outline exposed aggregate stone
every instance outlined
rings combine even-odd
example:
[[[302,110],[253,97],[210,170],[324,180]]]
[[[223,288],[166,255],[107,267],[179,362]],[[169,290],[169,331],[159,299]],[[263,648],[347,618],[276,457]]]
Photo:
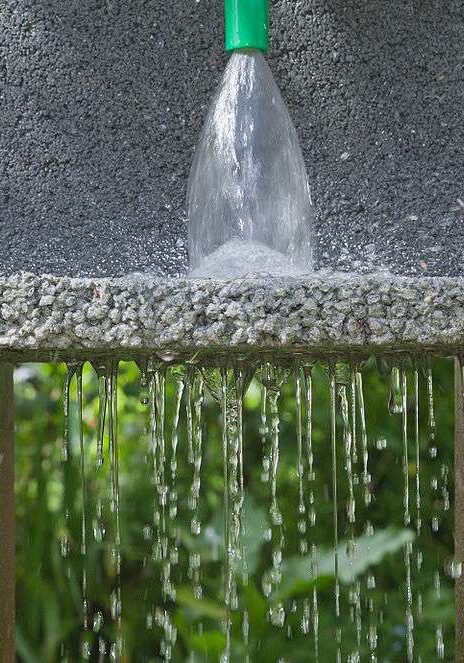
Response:
[[[0,351],[34,358],[52,351],[64,356],[83,351],[90,353],[130,353],[162,350],[180,354],[198,350],[213,352],[239,348],[259,351],[278,350],[377,352],[397,352],[403,350],[458,350],[464,347],[464,279],[444,277],[424,278],[314,274],[305,278],[288,278],[250,277],[233,281],[158,279],[136,276],[114,279],[76,279],[20,273],[12,276],[0,278]]]

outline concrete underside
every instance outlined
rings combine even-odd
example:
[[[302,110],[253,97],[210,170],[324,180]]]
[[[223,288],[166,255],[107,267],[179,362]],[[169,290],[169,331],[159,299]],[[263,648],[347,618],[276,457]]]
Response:
[[[188,171],[209,101],[224,68],[222,0],[9,0],[0,4],[0,274],[22,271],[73,276],[123,276],[134,271],[176,276],[186,269],[185,197]],[[374,271],[382,267],[400,275],[464,275],[464,56],[463,52],[464,6],[462,0],[273,0],[270,63],[300,135],[317,212],[317,266],[339,270]]]
[[[421,278],[378,276],[352,276],[322,273],[304,278],[286,278],[252,277],[231,281],[161,279],[137,275],[120,279],[72,279],[23,273],[0,279],[0,357],[18,361],[31,360],[90,358],[96,355],[108,355],[131,358],[157,351],[163,359],[186,359],[199,353],[205,357],[221,354],[231,359],[243,353],[268,353],[273,357],[290,353],[360,355],[411,352],[453,353],[464,349],[464,278]]]

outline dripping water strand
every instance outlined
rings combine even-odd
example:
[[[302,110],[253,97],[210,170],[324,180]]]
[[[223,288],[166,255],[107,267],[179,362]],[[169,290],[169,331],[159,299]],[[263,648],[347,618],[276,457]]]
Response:
[[[245,655],[245,659],[244,663],[251,663],[249,651],[249,629],[250,631],[249,615],[247,610],[243,610],[243,616],[242,629],[244,645]]]
[[[390,393],[388,407],[390,415],[401,414],[402,410],[402,402],[401,379],[401,374],[400,370],[397,366],[393,366],[391,370],[390,381]]]
[[[421,510],[421,488],[420,475],[421,467],[420,448],[419,425],[419,372],[416,364],[414,370],[414,427],[415,449],[415,471],[416,511],[416,531],[418,540],[421,534],[422,525]],[[423,600],[422,593],[419,589],[417,596],[417,612],[419,619],[422,615],[422,610]],[[419,549],[416,554],[416,570],[418,574],[421,572],[422,562],[422,553]]]
[[[338,390],[338,394],[340,405],[340,412],[343,425],[343,435],[345,455],[345,466],[347,474],[349,494],[347,509],[348,522],[350,525],[350,532],[352,537],[354,537],[354,524],[356,520],[356,507],[354,491],[352,463],[352,433],[350,425],[348,400],[347,395],[347,390],[345,385],[339,385]]]
[[[166,513],[167,495],[166,472],[165,429],[165,377],[164,370],[154,370],[151,382],[154,393],[153,397],[154,407],[154,419],[156,423],[156,428],[154,432],[154,436],[156,440],[156,452],[157,454],[156,465],[155,487],[157,492],[158,514],[158,533],[157,548],[155,557],[165,563],[167,549],[166,530]],[[164,598],[166,598],[166,587],[163,582],[162,589]]]
[[[171,445],[171,460],[170,464],[171,476],[171,488],[169,496],[169,511],[171,544],[171,549],[169,554],[171,564],[176,565],[178,561],[178,551],[179,539],[178,529],[176,526],[176,520],[178,509],[177,476],[177,451],[179,439],[179,426],[181,406],[185,385],[183,378],[177,380],[174,411],[172,424]]]
[[[222,431],[223,463],[223,521],[225,558],[224,562],[225,566],[225,596],[226,614],[224,626],[226,639],[225,648],[221,656],[221,663],[228,663],[230,658],[231,644],[231,612],[229,596],[229,591],[231,570],[229,550],[229,483],[228,460],[229,456],[228,441],[228,398],[227,367],[221,367],[221,397]]]
[[[339,569],[339,550],[338,527],[337,464],[336,429],[336,390],[335,375],[333,367],[331,367],[330,374],[330,430],[332,465],[332,489],[333,511],[333,534],[334,566],[335,588],[335,608],[336,630],[337,652],[337,663],[341,663],[341,638],[340,615],[340,592]]]
[[[78,434],[80,454],[80,469],[81,491],[82,495],[81,500],[82,515],[81,518],[81,545],[82,567],[82,587],[83,609],[83,626],[86,631],[88,628],[88,610],[87,587],[87,486],[85,470],[86,468],[86,459],[84,438],[83,425],[83,395],[82,378],[83,364],[79,363],[76,367],[77,399],[77,418]]]
[[[203,378],[200,372],[195,372],[195,374],[190,376],[193,380],[189,393],[192,400],[191,406],[192,414],[191,424],[192,424],[191,438],[192,442],[192,453],[193,475],[189,498],[189,506],[192,514],[190,526],[191,526],[191,531],[195,538],[199,536],[201,532],[201,523],[199,513],[199,504],[201,484],[202,450],[202,412],[204,383]],[[201,572],[201,556],[199,551],[191,551],[189,558],[189,573],[193,586],[193,592],[196,599],[201,599],[203,595],[203,591],[200,578]]]
[[[371,487],[370,489],[371,478],[369,472],[369,457],[367,433],[366,422],[363,386],[363,379],[360,371],[356,371],[356,386],[357,398],[359,406],[359,416],[361,431],[362,452],[363,458],[363,468],[362,477],[364,496],[365,505],[369,506],[372,500]]]
[[[312,365],[303,365],[303,374],[305,389],[306,421],[305,441],[308,470],[308,479],[310,488],[309,493],[309,522],[311,527],[314,527],[316,523],[316,515],[314,489],[314,484],[316,477],[314,469],[313,428],[313,399],[312,376]],[[313,580],[311,610],[314,645],[314,654],[316,662],[319,660],[319,613],[317,583],[318,570],[317,557],[317,545],[313,542],[311,545],[311,572]]]
[[[169,545],[168,541],[167,520],[168,490],[166,464],[165,417],[166,381],[165,368],[161,367],[154,371],[155,408],[156,431],[158,458],[157,467],[158,473],[154,483],[157,489],[160,520],[158,530],[158,547],[155,557],[161,561],[161,575],[160,579],[163,599],[174,598],[174,594],[171,579],[171,566],[168,554]],[[157,620],[164,629],[164,640],[161,645],[165,660],[170,660],[172,644],[165,637],[171,632],[170,628],[171,622],[169,613],[165,611],[161,614],[157,614]]]
[[[426,375],[427,383],[428,411],[428,428],[429,440],[431,441],[435,439],[435,431],[436,427],[435,414],[434,400],[433,385],[433,373],[432,368],[429,364],[429,361],[427,361]]]
[[[243,402],[245,387],[244,373],[242,365],[236,368],[236,390],[237,412],[237,424],[238,446],[239,470],[239,488],[241,492],[241,498],[243,503],[244,477],[243,454]]]
[[[313,580],[312,603],[312,620],[313,628],[314,650],[315,661],[318,663],[319,659],[319,617],[318,596],[316,586],[316,582],[318,575],[317,552],[317,546],[313,543],[311,547],[311,572]]]
[[[350,394],[351,416],[352,445],[352,461],[353,467],[357,465],[358,458],[357,443],[357,410],[356,387],[356,369],[352,368],[350,372]]]
[[[303,477],[304,471],[302,443],[303,445],[302,418],[303,420],[302,403],[301,370],[298,365],[295,370],[296,388],[296,405],[297,453],[297,471],[299,483],[298,523],[298,529],[300,537],[299,550],[302,555],[306,554],[308,549],[306,534],[306,509],[304,497],[304,490]]]
[[[160,426],[165,426],[159,422],[159,400],[156,370],[154,366],[150,365],[150,370],[147,378],[143,373],[141,379],[141,387],[147,380],[148,394],[148,400],[150,408],[150,439],[152,482],[154,487],[153,504],[152,550],[152,558],[155,562],[162,559],[162,554],[161,531],[160,525],[162,521],[161,512],[161,503],[162,491],[160,487],[160,474],[164,475],[164,466],[160,468],[160,458],[162,455],[160,448],[160,436],[164,439],[163,430],[160,435]],[[140,401],[145,403],[145,398],[142,396]]]
[[[350,397],[351,419],[351,447],[352,453],[351,462],[353,487],[358,485],[359,479],[356,468],[358,461],[358,451],[357,446],[358,442],[357,431],[357,381],[356,377],[357,371],[355,366],[352,366],[350,372]],[[359,580],[356,580],[352,588],[352,601],[354,612],[354,617],[356,628],[356,641],[358,652],[361,648],[362,626],[361,587]]]
[[[114,529],[114,540],[112,548],[112,559],[116,573],[116,583],[111,595],[111,616],[116,625],[116,642],[111,643],[110,652],[110,660],[117,661],[121,659],[123,646],[122,637],[122,615],[121,592],[121,551],[119,481],[119,459],[117,425],[117,387],[118,361],[111,361],[108,370],[107,388],[108,394],[108,423],[110,463],[110,510],[113,515]]]
[[[422,523],[421,518],[421,501],[420,478],[420,449],[419,426],[419,373],[416,366],[414,369],[414,424],[415,446],[415,477],[416,499],[416,527],[417,535],[420,536]]]
[[[315,480],[314,469],[313,437],[313,425],[312,400],[313,402],[312,393],[312,366],[304,366],[303,370],[305,385],[306,423],[306,450],[308,470],[308,478],[311,483]]]
[[[402,429],[403,453],[404,492],[403,500],[404,512],[404,524],[407,528],[410,523],[409,495],[410,491],[409,482],[409,468],[408,445],[407,422],[407,378],[406,371],[402,368],[401,373],[402,405],[401,411],[402,413]]]
[[[309,504],[308,516],[309,522],[311,528],[316,525],[316,519],[315,496],[314,489],[316,476],[314,466],[313,431],[313,399],[312,376],[312,367],[305,365],[303,369],[305,388],[306,420],[305,445],[306,449],[306,454],[308,469],[309,494],[308,498]]]
[[[431,522],[431,531],[433,536],[438,532],[440,523],[438,509],[437,505],[438,501],[435,494],[438,489],[438,476],[437,471],[438,455],[438,451],[435,440],[435,430],[436,426],[435,419],[434,388],[433,373],[429,357],[426,358],[426,381],[428,410],[427,414],[428,450],[433,466],[432,476],[430,482],[431,496],[433,508]],[[437,600],[441,599],[441,587],[440,570],[435,568],[434,575],[434,586]]]
[[[244,490],[244,486],[243,429],[243,402],[245,394],[245,378],[243,366],[241,364],[236,367],[236,388],[235,393],[237,412],[237,444],[239,477],[238,482],[237,509],[237,524],[238,528],[237,533],[237,548],[242,570],[242,578],[245,586],[248,581],[248,571],[246,559],[246,552],[244,548],[244,532],[243,509],[245,495]]]
[[[242,409],[244,376],[240,366],[228,373],[235,379],[235,388],[230,388],[228,392],[227,427],[227,433],[228,489],[229,500],[227,512],[228,528],[227,554],[228,558],[228,570],[226,594],[226,600],[231,610],[238,610],[238,598],[236,578],[239,563],[242,559],[241,532],[241,514],[243,503],[243,462],[242,458],[243,446]]]
[[[260,417],[260,430],[262,454],[262,466],[261,479],[263,483],[267,483],[269,481],[270,471],[270,455],[268,445],[268,437],[269,431],[267,421],[267,415],[268,393],[267,387],[261,383]]]
[[[280,419],[278,406],[280,395],[280,383],[277,377],[269,373],[268,377],[271,381],[271,386],[269,396],[269,404],[271,423],[271,468],[270,479],[271,495],[270,514],[272,538],[272,562],[273,566],[271,576],[272,585],[275,587],[280,583],[281,577],[282,550],[283,546],[283,537],[281,529],[282,523],[282,515],[278,506],[277,497],[277,475],[279,463],[280,447]],[[277,625],[283,626],[283,618],[285,617],[282,606],[280,605],[271,608],[270,616],[271,622]]]
[[[70,387],[72,379],[77,369],[77,364],[68,364],[66,373],[64,391],[64,414],[65,422],[63,439],[61,451],[61,458],[64,463],[69,459],[70,453],[69,421],[70,417]]]
[[[186,408],[187,430],[188,463],[193,464],[194,460],[193,451],[193,423],[192,400],[192,392],[195,368],[189,364],[187,367],[186,394]]]
[[[351,570],[351,578],[349,591],[351,618],[356,628],[358,650],[351,654],[351,660],[356,661],[359,657],[359,650],[361,642],[361,618],[360,587],[356,579],[354,572],[354,565],[356,554],[355,532],[354,528],[356,520],[356,505],[354,489],[352,462],[353,455],[352,450],[353,441],[350,420],[349,405],[346,385],[340,384],[338,387],[338,394],[340,406],[340,412],[343,428],[343,436],[345,455],[345,469],[347,474],[348,488],[347,516],[348,526],[348,558]]]
[[[67,364],[63,393],[64,424],[63,437],[61,448],[61,457],[63,481],[63,531],[60,537],[60,551],[62,556],[65,561],[65,567],[68,580],[71,580],[70,539],[71,516],[72,502],[71,497],[69,493],[71,465],[71,452],[70,429],[69,423],[70,419],[70,392],[71,382],[76,371],[77,364]],[[63,660],[67,660],[67,646],[65,641],[61,642],[61,655]]]
[[[78,366],[74,364],[68,364],[66,373],[64,389],[64,429],[63,440],[61,450],[61,460],[63,465],[64,487],[64,532],[61,538],[61,553],[64,558],[69,558],[69,536],[71,512],[71,501],[66,488],[71,484],[68,480],[68,474],[71,467],[70,463],[71,457],[71,450],[69,426],[70,414],[70,388],[72,379]],[[68,562],[67,569],[68,578],[69,577],[71,568]]]
[[[153,552],[154,559],[160,562],[160,582],[163,601],[175,600],[175,592],[171,577],[171,558],[169,554],[169,534],[167,528],[167,510],[169,497],[168,493],[166,445],[165,432],[166,408],[166,369],[164,365],[156,367],[154,361],[149,361],[149,370],[152,395],[151,401],[154,408],[154,431],[156,458],[154,479],[157,502],[156,520],[157,534]],[[164,661],[170,661],[177,636],[177,631],[173,623],[172,616],[169,609],[163,606],[158,606],[155,611],[155,622],[162,630],[163,635],[160,644],[160,652]]]
[[[103,484],[104,445],[108,395],[108,376],[109,372],[107,364],[99,362],[92,364],[97,377],[98,391],[98,412],[95,468],[96,473],[95,482],[95,510],[92,521],[92,526],[93,538],[98,544],[102,543],[106,533],[106,527],[104,521],[102,492]],[[104,619],[102,612],[97,610],[93,616],[92,630],[96,633],[100,633]],[[100,634],[98,637],[98,644],[99,660],[103,660],[107,652],[105,639]]]
[[[202,422],[203,386],[203,378],[199,372],[195,377],[190,393],[192,397],[192,411],[193,411],[191,436],[192,440],[193,477],[190,494],[190,506],[192,513],[191,530],[194,535],[200,534],[201,526],[199,519],[198,507],[200,495],[201,483],[202,445]]]
[[[407,415],[407,374],[405,368],[401,368],[400,372],[401,386],[401,410],[403,450],[404,495],[403,506],[404,504],[404,524],[407,528],[410,524],[409,493],[409,467]],[[414,644],[413,631],[414,627],[412,607],[413,606],[411,566],[412,543],[408,541],[406,544],[404,553],[405,557],[406,581],[406,636],[407,658],[410,663],[414,660]]]
[[[287,371],[277,367],[268,362],[261,367],[261,381],[267,386],[270,427],[270,473],[269,477],[270,491],[270,501],[269,512],[270,526],[266,533],[266,540],[271,544],[272,566],[263,573],[262,580],[262,590],[267,600],[280,583],[282,575],[282,554],[284,543],[282,527],[282,517],[277,500],[277,475],[279,463],[280,430],[279,400],[281,392],[281,386],[287,375]],[[283,604],[271,602],[268,608],[268,619],[276,627],[283,628],[285,624],[285,610]]]
[[[98,383],[98,416],[97,443],[95,467],[97,472],[98,493],[96,501],[95,512],[92,527],[95,541],[101,543],[104,538],[106,529],[103,520],[103,505],[100,491],[102,480],[101,474],[104,462],[104,442],[107,413],[108,393],[108,374],[109,372],[107,364],[95,364],[94,367],[97,377]]]
[[[98,383],[99,400],[98,419],[97,457],[96,460],[96,465],[97,469],[103,465],[104,461],[104,436],[107,407],[107,370],[106,366],[96,368]]]
[[[435,441],[435,430],[436,426],[435,421],[434,393],[433,380],[433,372],[427,357],[426,376],[428,411],[427,415],[428,421],[428,434],[429,452],[430,458],[434,461],[434,465],[436,468],[438,457],[438,450]],[[439,516],[435,507],[432,516],[431,526],[433,532],[437,532],[439,527]],[[438,490],[438,476],[435,470],[431,478],[431,490],[434,492]],[[434,505],[436,502],[435,497],[433,499]]]

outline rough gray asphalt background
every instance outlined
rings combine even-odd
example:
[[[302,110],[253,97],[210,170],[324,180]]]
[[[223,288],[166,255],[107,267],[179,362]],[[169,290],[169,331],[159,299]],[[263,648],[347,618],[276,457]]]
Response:
[[[175,275],[185,270],[185,188],[192,153],[211,95],[226,61],[222,51],[222,0],[5,0],[0,6],[0,272],[11,273],[21,269],[67,275],[122,275],[136,270]],[[450,275],[463,273],[464,207],[464,2],[457,0],[278,0],[273,3],[271,66],[287,100],[302,141],[318,213],[318,264],[343,269],[369,270],[384,267],[396,273]]]
[[[303,348],[319,354],[328,351],[344,353],[345,358],[350,351],[366,353],[424,349],[436,351],[464,349],[464,280],[452,278],[422,278],[363,276],[352,277],[320,275],[309,278],[281,278],[251,277],[230,282],[172,279],[133,278],[109,279],[74,279],[49,276],[38,277],[23,273],[0,279],[0,352],[22,352],[22,358],[33,359],[59,355],[69,357],[84,350],[91,356],[98,352],[135,354],[163,348],[162,356],[174,358],[203,349],[208,352],[225,351],[230,357],[230,348],[252,351],[281,350]]]

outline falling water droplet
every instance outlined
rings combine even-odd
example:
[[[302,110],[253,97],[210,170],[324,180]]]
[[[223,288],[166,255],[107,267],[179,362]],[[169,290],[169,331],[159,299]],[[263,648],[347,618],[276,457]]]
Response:
[[[70,401],[70,387],[71,381],[76,371],[77,365],[73,364],[68,364],[67,367],[64,390],[64,411],[65,423],[61,454],[62,461],[65,462],[68,460],[70,451],[69,438],[69,423]]]
[[[390,393],[389,402],[388,406],[390,414],[394,415],[397,414],[401,414],[403,405],[402,396],[400,370],[398,367],[394,367],[391,369],[390,388]]]
[[[140,396],[139,400],[142,405],[147,405],[149,404],[148,381],[146,373],[143,372],[141,375],[140,382]]]
[[[338,386],[338,393],[340,405],[340,413],[343,425],[343,437],[345,453],[345,467],[347,474],[349,494],[348,498],[347,509],[348,522],[352,525],[356,522],[356,506],[353,483],[352,460],[352,435],[349,416],[349,408],[347,394],[347,389],[345,385]],[[350,529],[350,537],[354,538],[353,526]]]
[[[269,609],[269,619],[272,625],[282,629],[285,623],[285,618],[286,614],[283,605],[279,603],[275,606],[271,606]]]
[[[436,427],[435,416],[434,400],[433,385],[433,374],[432,369],[430,365],[428,365],[426,370],[427,382],[428,411],[428,436],[430,441],[433,441],[435,438],[435,431]]]
[[[445,563],[445,572],[448,576],[454,580],[461,578],[462,574],[463,567],[462,563],[453,559],[449,560]]]
[[[262,466],[261,481],[266,484],[269,480],[270,460],[270,455],[268,447],[268,439],[269,429],[267,421],[267,408],[268,398],[267,387],[261,383],[260,417],[260,429],[262,452]]]
[[[443,631],[442,624],[438,624],[436,630],[436,646],[437,656],[439,660],[444,660],[445,656],[445,646],[443,636]]]
[[[364,400],[363,383],[362,375],[360,371],[356,371],[356,390],[359,407],[359,418],[361,430],[361,437],[363,461],[363,469],[362,478],[363,484],[365,505],[369,506],[372,500],[371,485],[371,477],[369,471],[369,456],[367,432]]]
[[[350,395],[351,417],[352,445],[352,465],[356,467],[358,460],[357,437],[357,413],[356,380],[356,374],[357,372],[356,367],[352,366],[350,372]],[[356,484],[355,477],[353,478],[353,479]]]
[[[376,443],[376,447],[379,451],[381,450],[385,450],[387,447],[387,440],[385,437],[381,437],[377,439]]]
[[[93,620],[93,632],[98,633],[101,629],[103,625],[104,621],[103,615],[100,611],[96,611],[94,615]]]
[[[82,656],[83,660],[89,660],[91,656],[91,644],[88,640],[84,640],[82,644]]]
[[[305,401],[306,409],[306,450],[308,470],[308,479],[311,483],[315,480],[314,465],[313,440],[313,424],[312,401],[312,365],[304,365],[303,370],[306,389]]]
[[[94,369],[96,373],[98,381],[99,402],[98,413],[98,428],[97,449],[96,466],[98,470],[103,465],[104,459],[104,438],[107,408],[107,400],[108,392],[107,381],[108,367],[103,363],[94,363]]]
[[[99,659],[98,663],[104,663],[106,652],[107,654],[106,644],[105,640],[101,637],[99,637],[98,641],[98,645]]]

